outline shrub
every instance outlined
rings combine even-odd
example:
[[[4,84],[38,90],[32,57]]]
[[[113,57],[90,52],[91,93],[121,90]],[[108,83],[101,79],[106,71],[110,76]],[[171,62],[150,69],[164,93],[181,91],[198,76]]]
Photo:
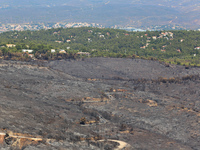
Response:
[[[185,69],[189,69],[189,66],[187,65],[185,65]]]
[[[125,124],[121,124],[120,129],[120,131],[125,131],[127,129],[127,125]]]
[[[84,117],[83,116],[80,120],[80,124],[86,125],[84,124],[86,124],[86,118]]]
[[[165,65],[164,63],[165,67],[170,67],[169,63],[165,63]]]

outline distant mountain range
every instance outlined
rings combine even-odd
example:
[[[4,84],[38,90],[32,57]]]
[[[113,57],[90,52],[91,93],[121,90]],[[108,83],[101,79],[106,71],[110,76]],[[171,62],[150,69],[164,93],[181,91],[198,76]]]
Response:
[[[200,28],[200,1],[198,0],[157,0],[147,1],[149,0],[128,0],[124,1],[120,0],[63,0],[56,1],[52,0],[22,0],[18,1],[14,0],[0,0],[0,22],[5,24],[6,23],[24,23],[31,22],[35,23],[42,22],[59,22],[63,21],[68,22],[78,22],[99,23],[107,27],[117,25],[128,26],[132,26],[142,28],[147,28],[152,26],[161,25],[180,25],[189,29],[195,29]]]

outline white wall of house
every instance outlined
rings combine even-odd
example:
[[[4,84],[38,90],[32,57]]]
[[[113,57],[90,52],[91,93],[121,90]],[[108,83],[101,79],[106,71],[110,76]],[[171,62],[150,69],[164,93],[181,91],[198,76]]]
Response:
[[[22,52],[26,52],[31,53],[34,51],[32,50],[26,49],[22,49]]]

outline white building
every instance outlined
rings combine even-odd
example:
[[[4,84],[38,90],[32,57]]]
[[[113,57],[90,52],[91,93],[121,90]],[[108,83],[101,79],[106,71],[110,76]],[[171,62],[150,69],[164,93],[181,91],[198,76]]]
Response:
[[[51,53],[55,53],[56,52],[55,49],[51,49]]]
[[[79,52],[76,54],[80,55],[84,55],[89,56],[91,54],[88,52]]]
[[[17,45],[11,44],[6,44],[6,46],[10,48],[11,47],[15,47]]]
[[[31,53],[34,51],[32,50],[26,49],[22,49],[22,52],[26,52]]]
[[[60,50],[59,53],[66,53],[66,51],[64,50]]]

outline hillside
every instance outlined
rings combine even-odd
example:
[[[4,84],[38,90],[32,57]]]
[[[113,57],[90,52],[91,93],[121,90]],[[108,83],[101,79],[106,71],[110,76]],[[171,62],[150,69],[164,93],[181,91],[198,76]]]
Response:
[[[98,23],[108,27],[116,25],[131,26],[146,29],[153,26],[168,25],[178,25],[185,28],[190,29],[198,29],[200,25],[200,21],[198,16],[200,3],[196,0],[189,0],[183,1],[179,0],[175,1],[167,0],[162,0],[144,1],[134,0],[124,1],[120,0],[114,1],[100,0],[96,1],[92,0],[81,0],[67,1],[61,0],[57,2],[51,0],[45,1],[41,1],[37,0],[33,1],[24,1],[17,2],[13,0],[6,1],[1,1],[0,4],[1,8],[0,9],[0,22],[4,24],[7,23],[23,23],[32,22],[36,23],[40,22],[51,23],[66,21],[64,22],[79,22]]]
[[[171,64],[175,64],[189,66],[199,66],[200,64],[199,60],[200,56],[199,50],[200,44],[200,31],[188,31],[184,30],[174,31],[157,31],[135,32],[129,32],[122,30],[112,29],[106,28],[102,29],[98,28],[85,27],[83,28],[70,28],[66,29],[62,28],[53,29],[36,31],[16,31],[1,33],[0,36],[0,55],[3,55],[3,59],[25,60],[19,57],[25,57],[25,55],[22,56],[22,49],[32,49],[36,59],[48,60],[61,59],[66,59],[71,58],[75,59],[80,56],[79,54],[86,51],[89,57],[113,57],[136,58],[148,59],[155,60],[159,60],[166,63]],[[62,55],[60,50],[64,50],[66,53]],[[55,49],[55,53],[51,53],[51,49]]]
[[[40,62],[29,62],[1,61],[0,66],[0,105],[0,130],[0,135],[1,139],[0,144],[0,149],[23,149],[27,150],[52,149],[57,149],[90,150],[122,148],[131,149],[161,149],[194,150],[200,148],[199,117],[199,94],[200,68],[194,68],[186,69],[182,66],[170,65],[170,67],[166,67],[158,62],[147,60],[116,58],[88,58],[84,60]]]

